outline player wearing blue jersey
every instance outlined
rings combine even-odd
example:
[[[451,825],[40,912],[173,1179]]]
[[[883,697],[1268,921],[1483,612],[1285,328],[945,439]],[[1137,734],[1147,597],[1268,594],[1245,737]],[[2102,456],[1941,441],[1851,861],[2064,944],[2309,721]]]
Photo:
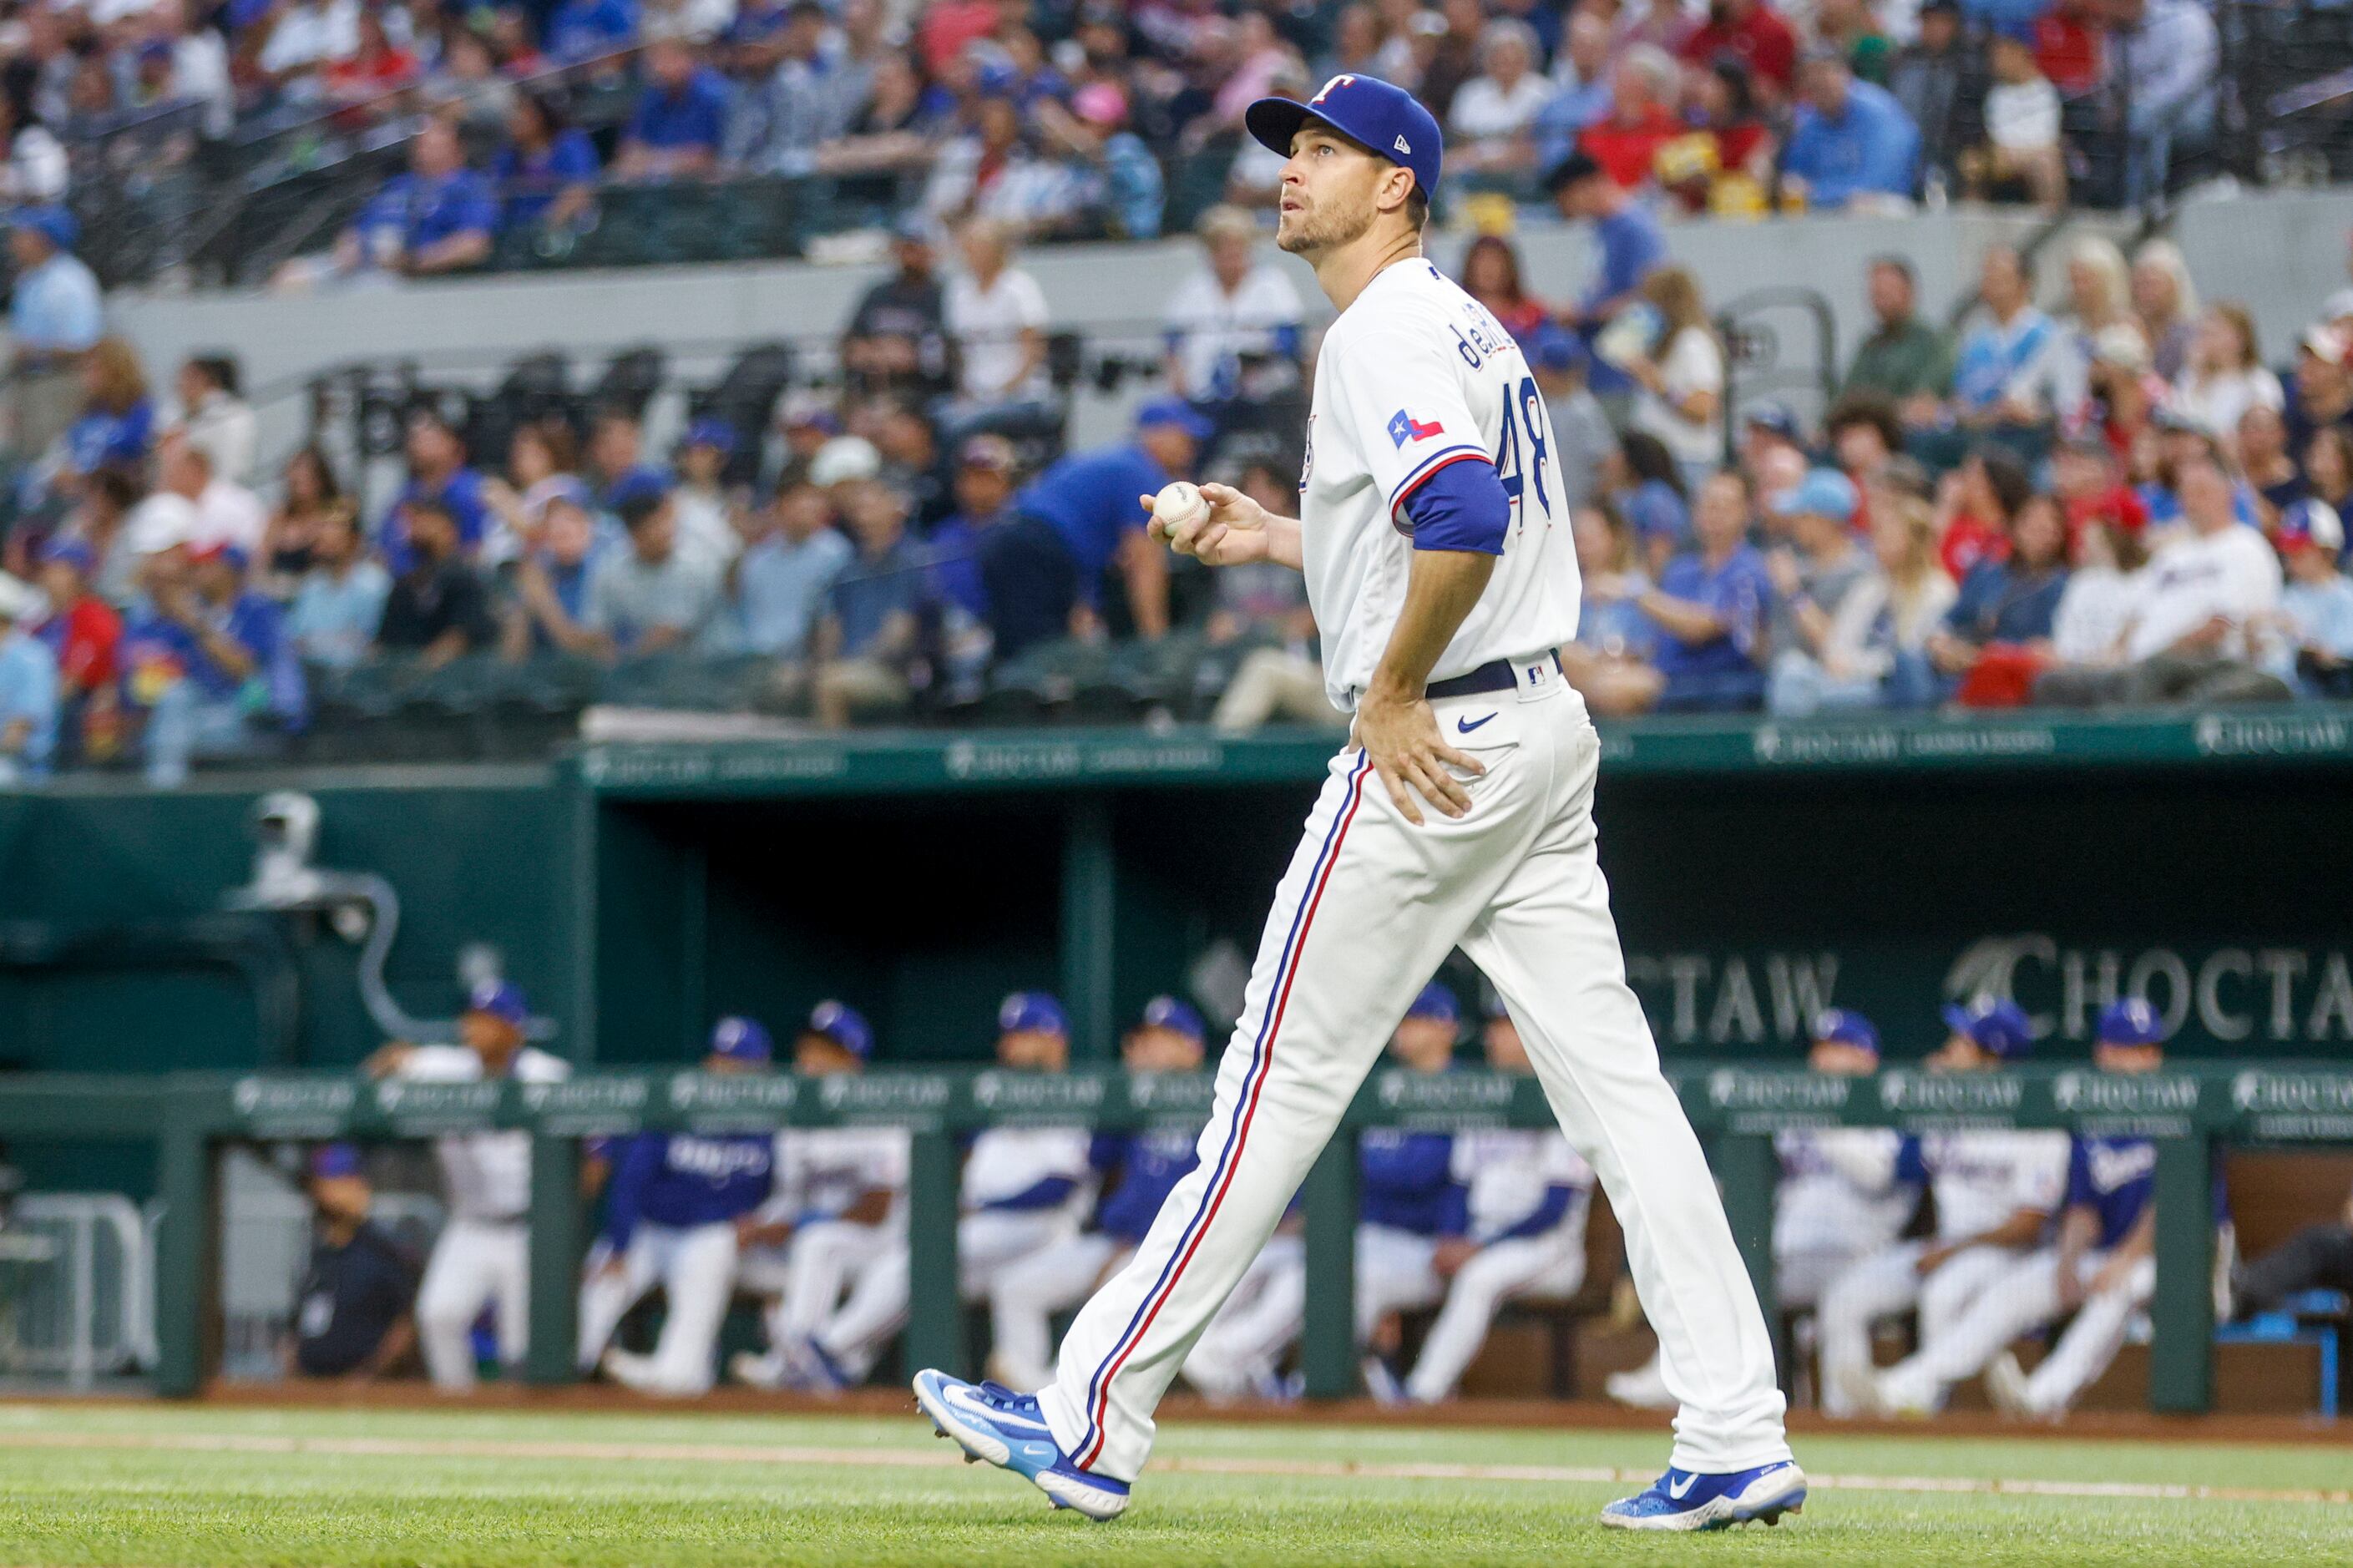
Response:
[[[641,1392],[677,1396],[700,1394],[713,1384],[716,1336],[733,1287],[738,1250],[737,1222],[768,1197],[774,1173],[773,1138],[768,1134],[642,1133],[614,1149],[606,1195],[607,1221],[582,1291],[580,1362],[583,1369],[598,1364],[614,1381]],[[716,1075],[766,1071],[774,1048],[766,1030],[749,1018],[728,1017],[714,1026],[703,1068]],[[628,1309],[658,1284],[663,1288],[668,1310],[656,1347],[649,1355],[606,1346]]]
[[[1018,1389],[1039,1388],[1052,1378],[1050,1316],[1086,1299],[1105,1274],[1133,1252],[1176,1182],[1197,1164],[1198,1117],[1177,1122],[1095,1138],[1092,1163],[1116,1183],[1097,1207],[1092,1228],[1010,1264],[990,1284],[994,1376]],[[1179,998],[1163,994],[1147,1003],[1139,1024],[1123,1041],[1123,1062],[1132,1074],[1198,1072],[1206,1033],[1199,1013]]]

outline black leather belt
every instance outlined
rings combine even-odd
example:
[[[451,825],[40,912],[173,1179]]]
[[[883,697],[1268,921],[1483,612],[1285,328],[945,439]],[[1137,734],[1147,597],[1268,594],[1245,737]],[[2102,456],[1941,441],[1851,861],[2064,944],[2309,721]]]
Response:
[[[1430,684],[1426,689],[1426,699],[1438,700],[1513,689],[1516,684],[1515,664],[1548,662],[1556,674],[1560,668],[1556,651],[1547,651],[1538,659],[1522,660],[1496,659],[1462,675]]]

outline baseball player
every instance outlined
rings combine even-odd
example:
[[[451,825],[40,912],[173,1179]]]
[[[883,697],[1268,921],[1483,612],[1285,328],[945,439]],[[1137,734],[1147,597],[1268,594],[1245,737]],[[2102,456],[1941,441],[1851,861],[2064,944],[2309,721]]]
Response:
[[[1671,1468],[1651,1489],[1604,1510],[1612,1526],[1684,1530],[1778,1518],[1803,1501],[1804,1479],[1788,1454],[1769,1340],[1710,1173],[1630,990],[1596,854],[1591,804],[1599,742],[1554,651],[1575,636],[1579,594],[1556,445],[1541,390],[1510,333],[1419,252],[1441,160],[1438,123],[1408,92],[1369,76],[1340,74],[1307,101],[1264,98],[1245,112],[1252,135],[1284,155],[1277,243],[1311,264],[1337,312],[1318,355],[1298,521],[1218,484],[1150,524],[1151,535],[1212,565],[1274,562],[1303,570],[1324,646],[1327,695],[1354,720],[1277,892],[1193,1174],[1179,1183],[1135,1257],[1081,1310],[1060,1352],[1056,1382],[1033,1400],[922,1372],[917,1401],[944,1434],[1096,1520],[1117,1515],[1150,1451],[1155,1403],[1269,1235],[1419,985],[1458,943],[1505,996],[1570,1142],[1593,1163],[1619,1213],[1633,1217],[1630,1260],[1683,1401]]]
[[[1901,1159],[1904,1176],[1923,1176],[1935,1195],[1936,1239],[1895,1242],[1842,1272],[1823,1295],[1817,1317],[1825,1413],[1835,1415],[1895,1409],[1873,1371],[1872,1333],[1877,1320],[1916,1306],[1920,1344],[1926,1349],[1948,1334],[1982,1292],[1994,1286],[2042,1239],[2063,1194],[2069,1146],[2065,1133],[1964,1130],[1926,1133],[1918,1140],[1915,1156]],[[2031,1028],[2021,1008],[2007,999],[1981,998],[1966,1006],[1947,1007],[1949,1039],[1926,1060],[1930,1070],[1989,1073],[2031,1050]]]
[[[612,1152],[605,1229],[591,1261],[579,1304],[581,1369],[600,1365],[614,1381],[638,1392],[684,1397],[707,1392],[712,1384],[716,1339],[736,1281],[739,1222],[768,1197],[775,1175],[775,1137],[767,1133],[712,1135],[647,1132],[627,1140]],[[714,1026],[702,1070],[723,1075],[768,1071],[774,1045],[765,1027],[746,1017],[726,1017]],[[664,1289],[667,1310],[656,1348],[649,1355],[606,1347],[621,1319],[657,1283]]]
[[[1433,1271],[1447,1283],[1444,1306],[1433,1322],[1401,1393],[1415,1403],[1432,1404],[1449,1398],[1486,1337],[1497,1310],[1508,1300],[1528,1296],[1562,1300],[1574,1295],[1585,1279],[1586,1221],[1594,1178],[1592,1170],[1556,1131],[1494,1130],[1461,1133],[1453,1140],[1453,1179],[1467,1189],[1467,1231],[1440,1240],[1432,1258]],[[1491,1008],[1482,1037],[1487,1062],[1499,1072],[1527,1073],[1531,1068],[1525,1045],[1508,1012],[1498,1000]]]
[[[1826,1288],[1853,1264],[1894,1244],[1918,1205],[1919,1186],[1901,1174],[1917,1164],[1916,1151],[1892,1129],[1786,1129],[1775,1136],[1780,1179],[1776,1190],[1773,1237],[1777,1299],[1785,1311],[1816,1309]],[[1826,1009],[1813,1022],[1808,1067],[1816,1073],[1841,1076],[1871,1075],[1880,1065],[1879,1032],[1868,1018],[1850,1009]],[[1672,1405],[1656,1357],[1642,1368],[1612,1374],[1604,1385],[1614,1400],[1647,1408]]]
[[[1036,1389],[1051,1379],[1050,1315],[1082,1300],[1106,1274],[1141,1242],[1174,1184],[1197,1163],[1198,1126],[1187,1122],[1095,1138],[1091,1157],[1099,1172],[1116,1173],[1117,1184],[1097,1207],[1092,1228],[1018,1260],[1000,1272],[990,1285],[995,1370],[999,1380],[1018,1389]],[[1162,994],[1146,1003],[1139,1026],[1123,1041],[1123,1061],[1131,1073],[1191,1073],[1200,1069],[1206,1030],[1198,1011],[1179,998]]]
[[[985,1300],[1000,1273],[1035,1254],[1076,1237],[1094,1189],[1089,1130],[1080,1126],[1014,1126],[989,1127],[974,1141],[964,1164],[958,1239],[959,1291],[966,1301]],[[902,1237],[848,1301],[808,1342],[833,1382],[844,1387],[863,1381],[881,1348],[904,1322],[910,1281],[907,1249]],[[1039,991],[1008,994],[998,1011],[997,1060],[1013,1070],[1060,1073],[1068,1068],[1068,1017],[1057,998]]]
[[[470,1335],[485,1306],[494,1310],[500,1361],[516,1365],[528,1349],[528,1215],[531,1184],[531,1134],[516,1130],[449,1134],[434,1142],[448,1215],[433,1247],[418,1292],[416,1317],[428,1373],[440,1391],[463,1394],[475,1386],[477,1370]],[[529,1005],[519,986],[493,980],[474,987],[459,1025],[459,1046],[387,1043],[364,1064],[371,1076],[427,1081],[473,1081],[507,1076],[526,1081],[555,1081],[568,1077],[569,1064],[523,1043]]]
[[[905,1249],[909,1138],[904,1127],[843,1127],[788,1131],[776,1139],[776,1189],[768,1204],[739,1225],[739,1235],[750,1251],[738,1277],[775,1300],[766,1315],[770,1349],[765,1353],[740,1352],[729,1363],[733,1376],[754,1386],[837,1391],[851,1382],[816,1340],[837,1310],[857,1321],[874,1309],[860,1293],[879,1295],[886,1307],[892,1287],[887,1261]],[[813,1079],[862,1072],[872,1053],[875,1037],[863,1015],[838,1001],[827,1000],[815,1006],[795,1046],[795,1072]]]
[[[1454,1138],[1450,1133],[1377,1127],[1359,1138],[1359,1217],[1356,1236],[1356,1332],[1358,1344],[1370,1348],[1393,1313],[1437,1305],[1446,1289],[1433,1264],[1442,1238],[1461,1237],[1465,1227],[1465,1190],[1454,1177]],[[1214,1399],[1230,1398],[1248,1389],[1276,1386],[1275,1368],[1304,1328],[1306,1270],[1303,1248],[1287,1249],[1261,1283],[1249,1310],[1219,1316],[1195,1346],[1183,1369],[1188,1382]],[[1449,1069],[1460,1023],[1459,1003],[1444,985],[1432,982],[1420,992],[1393,1034],[1388,1051],[1407,1069],[1435,1074]],[[1376,1353],[1368,1353],[1363,1364],[1368,1388],[1398,1398],[1396,1378]]]
[[[1944,1361],[1922,1369],[1922,1375],[1949,1382],[1983,1367],[1985,1389],[1997,1408],[2039,1418],[2055,1418],[2114,1362],[2132,1321],[2153,1296],[2156,1146],[2148,1138],[2076,1137],[2072,1149],[2066,1201],[2055,1247],[2037,1254],[1986,1295],[1947,1339]],[[2132,996],[2109,1005],[2096,1024],[2094,1065],[2106,1073],[2143,1073],[2161,1068],[2167,1031],[2160,1015],[2146,999]],[[2073,1319],[2032,1374],[2025,1373],[2009,1345],[2017,1339],[2073,1311]]]

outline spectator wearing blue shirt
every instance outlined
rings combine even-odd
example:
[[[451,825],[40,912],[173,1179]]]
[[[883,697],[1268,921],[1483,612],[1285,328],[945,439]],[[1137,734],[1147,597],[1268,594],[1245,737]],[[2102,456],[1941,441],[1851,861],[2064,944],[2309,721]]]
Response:
[[[665,38],[649,45],[644,55],[648,84],[629,121],[612,168],[615,178],[627,181],[653,182],[708,176],[716,169],[732,94],[724,78],[700,63],[692,47],[681,39]]]
[[[1635,603],[1650,584],[1637,531],[1610,500],[1597,498],[1572,512],[1573,535],[1584,593],[1576,641],[1559,650],[1566,676],[1597,716],[1616,717],[1646,712],[1656,705],[1664,681],[1653,662],[1660,636],[1659,626]]]
[[[332,669],[351,669],[366,658],[376,640],[392,581],[384,566],[363,552],[357,524],[348,512],[338,509],[324,514],[312,528],[309,564],[288,614],[286,633],[302,661]]]
[[[8,217],[8,245],[16,277],[11,307],[11,338],[16,364],[23,369],[52,367],[94,346],[102,332],[101,293],[94,273],[70,250],[79,234],[77,220],[63,205],[21,207]]]
[[[55,745],[59,710],[59,680],[57,656],[48,644],[29,629],[41,602],[39,594],[13,578],[0,576],[0,789],[45,778]]]
[[[153,787],[175,787],[185,782],[193,761],[250,755],[262,747],[264,720],[283,728],[300,724],[306,701],[301,668],[279,605],[244,586],[248,560],[242,547],[219,542],[194,554],[175,546],[149,556],[142,572],[145,599],[125,628],[119,656],[127,705],[144,714],[143,760],[146,780]]]
[[[1611,25],[1597,13],[1579,7],[1569,18],[1564,48],[1552,71],[1558,90],[1539,112],[1530,129],[1536,149],[1536,168],[1548,171],[1558,167],[1575,149],[1579,134],[1607,116],[1611,103],[1610,59],[1613,42]]]
[[[154,407],[136,351],[120,337],[107,337],[96,343],[82,360],[79,368],[84,392],[83,410],[64,433],[59,469],[63,479],[83,479],[105,467],[140,469],[149,458],[155,436]]]
[[[2041,494],[2027,497],[2010,524],[2010,548],[2005,560],[1984,559],[1969,570],[1941,630],[1931,635],[1926,647],[1932,663],[1941,674],[1957,679],[1968,676],[1990,649],[2001,647],[2047,655],[2057,609],[2068,578],[2066,526],[2056,500]]]
[[[1825,48],[1808,57],[1802,79],[1803,98],[1780,163],[1780,184],[1785,199],[1795,196],[1815,210],[1838,210],[1855,205],[1910,204],[1920,152],[1920,132],[1893,97],[1883,88],[1855,79],[1844,56]]]
[[[542,38],[545,54],[555,62],[572,64],[613,52],[635,40],[638,27],[638,11],[634,0],[564,0],[547,14]]]
[[[1589,153],[1580,149],[1571,153],[1546,174],[1546,184],[1564,218],[1591,222],[1599,258],[1594,276],[1577,301],[1562,317],[1564,324],[1577,330],[1589,344],[1618,313],[1639,301],[1643,282],[1667,260],[1664,238],[1655,216],[1609,175]],[[1590,388],[1620,425],[1629,416],[1636,384],[1628,374],[1598,356],[1591,362]]]
[[[733,570],[733,604],[744,646],[751,651],[787,659],[803,658],[834,584],[852,563],[856,551],[836,526],[824,492],[812,483],[801,480],[786,483],[763,515],[763,531],[747,544]]]
[[[515,601],[501,638],[508,658],[520,660],[536,653],[558,652],[585,657],[602,657],[604,641],[591,625],[591,588],[606,543],[599,538],[592,497],[582,481],[568,475],[551,480],[540,503],[537,539],[515,564]]]
[[[746,79],[729,105],[724,136],[728,166],[752,173],[790,176],[807,175],[815,169],[818,147],[843,133],[857,105],[849,97],[850,79],[824,50],[827,16],[816,0],[796,0],[786,14],[782,27],[761,52],[776,54],[776,62],[762,78]]]
[[[1766,626],[1774,595],[1763,556],[1746,542],[1750,500],[1746,481],[1735,471],[1714,475],[1703,487],[1693,518],[1698,549],[1672,559],[1661,574],[1656,587],[1638,594],[1634,603],[1662,629],[1655,661],[1663,682],[1659,709],[1663,711],[1752,710],[1761,705],[1765,688]]]
[[[394,176],[368,204],[337,242],[334,270],[346,275],[371,267],[415,277],[435,276],[478,266],[489,258],[499,218],[498,200],[489,179],[467,166],[463,147],[452,124],[438,120],[427,121],[411,143],[410,172]]]
[[[489,172],[501,205],[500,223],[508,231],[529,227],[554,234],[578,226],[592,208],[601,165],[595,146],[586,133],[569,124],[554,100],[544,94],[527,91],[518,94],[505,119],[509,141],[494,156]]]
[[[856,545],[856,557],[833,585],[828,613],[818,633],[818,664],[813,688],[815,717],[825,728],[844,729],[854,717],[902,710],[911,699],[922,616],[927,604],[925,559],[922,549],[906,532],[904,499],[877,479],[846,480],[835,489]]]
[[[1136,413],[1133,442],[1067,457],[1056,462],[1016,499],[1015,509],[1052,527],[1076,568],[1078,597],[1092,621],[1099,616],[1104,580],[1115,567],[1124,591],[1127,621],[1135,635],[1155,639],[1168,629],[1167,553],[1145,535],[1148,500],[1177,475],[1190,472],[1215,426],[1180,398],[1164,397],[1149,401]]]
[[[1996,425],[2031,426],[2049,418],[2053,412],[2047,393],[2058,348],[2059,331],[2049,317],[2032,305],[2034,277],[2021,253],[2009,246],[1993,246],[1984,253],[1980,269],[1979,296],[1986,317],[1963,337],[1956,356],[1952,390],[1956,414],[1963,426],[1980,428]]]
[[[413,410],[407,421],[405,447],[410,478],[397,494],[379,531],[379,546],[394,576],[404,574],[410,563],[406,540],[406,510],[413,501],[430,500],[442,504],[457,526],[460,554],[470,559],[481,545],[491,515],[480,474],[467,463],[467,452],[461,437],[438,411],[427,405]]]

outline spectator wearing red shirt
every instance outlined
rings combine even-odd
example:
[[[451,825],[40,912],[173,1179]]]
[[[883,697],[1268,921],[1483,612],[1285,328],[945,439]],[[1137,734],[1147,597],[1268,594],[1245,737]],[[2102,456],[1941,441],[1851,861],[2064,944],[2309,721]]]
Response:
[[[357,22],[359,46],[353,56],[329,63],[322,76],[327,97],[343,104],[360,104],[405,85],[417,77],[419,67],[417,55],[392,44],[378,13],[363,9]]]
[[[1978,449],[1939,487],[1939,563],[1957,583],[1979,563],[2005,562],[2010,552],[2011,531],[2018,514],[2034,492],[2031,479],[2021,460],[2003,448],[1989,447]]]
[[[2052,459],[2052,492],[2060,501],[2068,527],[2071,555],[2076,552],[2084,530],[2094,523],[2114,526],[2128,535],[2138,536],[2147,523],[2147,510],[2138,496],[2123,479],[2123,467],[2111,445],[2097,434],[2084,434],[2062,444]]]
[[[2100,0],[2057,0],[2051,9],[2034,20],[2031,37],[2035,58],[2042,75],[2054,85],[2063,99],[2073,99],[2093,92],[2099,84],[2102,63],[2100,42]]]
[[[76,539],[53,540],[43,552],[39,582],[52,609],[48,619],[34,630],[58,657],[61,699],[69,702],[86,697],[90,691],[110,687],[117,673],[116,654],[122,628],[120,615],[91,589],[97,558],[90,544]]]
[[[1662,51],[1644,46],[1630,48],[1614,68],[1611,109],[1606,117],[1581,133],[1578,144],[1620,188],[1635,189],[1651,181],[1659,148],[1684,132],[1671,105],[1679,76],[1672,58]]]
[[[1679,52],[1683,61],[1704,68],[1720,54],[1729,54],[1748,66],[1762,95],[1776,100],[1786,100],[1793,79],[1798,53],[1797,37],[1787,22],[1765,0],[1711,0],[1707,21],[1686,37]]]
[[[935,0],[925,11],[917,27],[916,40],[929,71],[936,77],[955,60],[968,44],[993,35],[1001,24],[1002,15],[998,0]]]

